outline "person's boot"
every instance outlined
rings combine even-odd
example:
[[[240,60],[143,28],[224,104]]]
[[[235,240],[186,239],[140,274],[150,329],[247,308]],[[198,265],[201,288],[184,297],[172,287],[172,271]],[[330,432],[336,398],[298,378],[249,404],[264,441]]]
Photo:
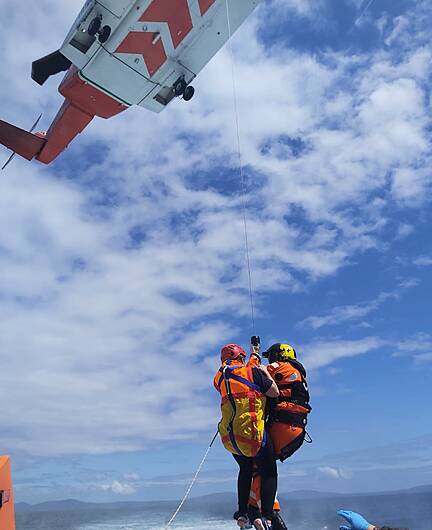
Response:
[[[288,529],[279,512],[275,512],[273,516],[271,518],[272,530],[288,530]]]
[[[237,521],[237,525],[243,530],[244,529],[252,528],[251,527],[248,516],[239,511],[237,511],[233,514],[233,518]]]
[[[272,528],[269,524],[268,520],[264,516],[264,518],[255,519],[253,522],[253,524],[256,530],[272,530]]]

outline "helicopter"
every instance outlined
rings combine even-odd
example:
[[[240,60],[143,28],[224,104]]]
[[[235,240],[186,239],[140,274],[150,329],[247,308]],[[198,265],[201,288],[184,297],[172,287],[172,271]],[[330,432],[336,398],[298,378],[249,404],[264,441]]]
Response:
[[[3,170],[16,153],[26,159],[49,164],[97,117],[108,119],[136,105],[157,113],[161,112],[177,97],[189,102],[196,92],[191,83],[259,4],[260,0],[87,0],[60,48],[46,56],[33,62],[31,78],[41,86],[52,76],[66,71],[58,91],[66,99],[46,133],[34,132],[40,117],[29,132],[0,119],[0,143],[13,151]]]

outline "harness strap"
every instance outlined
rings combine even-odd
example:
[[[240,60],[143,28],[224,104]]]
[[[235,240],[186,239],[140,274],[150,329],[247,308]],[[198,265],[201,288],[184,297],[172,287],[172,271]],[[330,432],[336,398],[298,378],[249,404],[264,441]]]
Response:
[[[288,390],[292,389],[292,385],[290,384],[278,384],[279,391],[280,390]]]
[[[228,379],[232,379],[241,383],[256,391],[261,392],[259,386],[252,382],[242,377],[232,373],[228,375]]]
[[[223,375],[224,381],[226,386],[227,394],[232,410],[232,416],[228,426],[227,425],[228,434],[231,444],[233,448],[237,454],[242,455],[241,451],[237,444],[233,431],[233,425],[234,419],[237,413],[237,411],[234,397],[233,397],[230,386],[229,379],[227,372],[229,367],[225,366],[223,370]]]
[[[277,410],[273,411],[270,417],[270,422],[277,422],[284,423],[299,427],[305,427],[307,424],[307,414],[295,413],[290,412],[283,410]]]
[[[278,384],[278,388],[281,390],[289,390],[294,388],[293,385],[293,383],[289,383],[285,384]]]
[[[292,403],[292,404],[301,406],[307,409],[309,409],[309,413],[312,409],[307,400],[300,399],[296,399],[291,397],[279,397],[278,399],[278,403],[284,403],[282,402]]]

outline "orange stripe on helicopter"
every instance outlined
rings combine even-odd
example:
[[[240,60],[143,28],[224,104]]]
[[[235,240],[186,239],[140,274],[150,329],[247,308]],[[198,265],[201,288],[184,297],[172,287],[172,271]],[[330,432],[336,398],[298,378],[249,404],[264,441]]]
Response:
[[[154,37],[155,36],[154,32],[130,32],[117,49],[115,53],[137,54],[141,54],[143,57],[150,76],[153,76],[166,61],[167,57],[164,46],[161,39],[160,39],[155,42]]]
[[[166,23],[169,28],[174,48],[177,48],[186,37],[193,30],[193,24],[187,0],[154,0],[142,15],[139,20],[141,22],[147,22]],[[167,56],[163,42],[154,31],[132,31],[125,38],[116,50],[116,53],[138,54],[142,55],[150,75],[153,76],[167,60]],[[206,12],[216,0],[199,0],[201,15],[204,15]]]
[[[154,22],[167,23],[170,31],[174,47],[176,49],[193,28],[192,21],[187,0],[154,0],[140,18],[140,22]]]
[[[208,10],[215,2],[217,0],[199,0],[199,5],[201,13],[201,15],[204,15]]]

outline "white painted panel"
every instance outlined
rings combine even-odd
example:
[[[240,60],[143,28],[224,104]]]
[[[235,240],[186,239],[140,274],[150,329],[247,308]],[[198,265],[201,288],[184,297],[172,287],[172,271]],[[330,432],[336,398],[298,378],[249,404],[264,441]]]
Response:
[[[174,49],[169,30],[168,24],[155,22],[149,23],[138,22],[140,17],[153,0],[89,0],[70,33],[69,39],[86,41],[86,30],[93,17],[99,13],[103,15],[103,23],[112,26],[112,35],[102,48],[97,40],[93,41],[87,50],[81,51],[68,40],[62,48],[62,53],[81,69],[83,75],[88,82],[119,100],[130,105],[138,104],[158,113],[165,107],[153,99],[164,87],[170,87],[182,74],[189,84],[194,78],[228,40],[228,29],[226,9],[226,0],[219,0],[201,17],[198,0],[188,0],[194,27],[177,49]],[[141,54],[114,53],[130,31],[142,31],[160,33],[168,60],[151,78]],[[229,0],[229,5],[232,34],[242,24],[258,4],[260,0]]]
[[[169,85],[165,79],[166,71],[164,67],[151,79],[170,87],[182,74],[189,85],[193,79],[211,60],[229,39],[228,21],[225,0],[220,0],[212,6],[204,17],[200,16],[198,0],[189,0],[190,9],[195,23],[194,31],[190,34],[176,50],[165,47],[169,57],[169,61],[173,66],[174,70],[169,79]],[[229,0],[229,14],[232,34],[237,30],[258,5],[260,0]],[[154,89],[139,105],[151,110],[161,110],[165,107],[153,100],[159,90]]]
[[[135,0],[97,0],[97,3],[101,5],[118,17],[124,16],[127,11],[135,2]]]
[[[117,99],[130,105],[137,104],[154,88],[154,84],[150,82],[128,66],[106,52],[102,49],[95,57],[81,72],[87,81],[111,95]]]
[[[208,17],[199,34],[192,44],[186,45],[180,52],[178,59],[185,67],[192,71],[197,75],[210,61],[227,42],[229,38],[228,24],[228,20],[225,0],[220,0],[218,5],[212,6],[211,11],[212,16]],[[232,34],[238,29],[259,4],[259,0],[229,0],[229,14]]]
[[[88,0],[81,11],[66,38],[60,50],[63,55],[79,68],[83,68],[99,49],[100,45],[98,39],[88,35],[87,31],[92,19],[99,15],[102,15],[102,25],[109,25],[112,29],[112,37],[117,32],[122,20],[95,0]],[[128,0],[129,4],[135,3]]]

